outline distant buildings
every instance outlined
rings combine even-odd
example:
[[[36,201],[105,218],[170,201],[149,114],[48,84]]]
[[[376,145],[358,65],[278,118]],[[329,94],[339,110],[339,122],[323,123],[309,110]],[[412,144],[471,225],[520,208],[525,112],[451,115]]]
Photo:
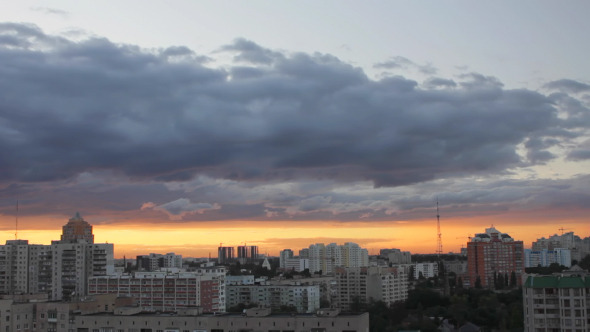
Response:
[[[544,249],[538,250],[526,249],[524,250],[525,256],[525,267],[547,267],[552,264],[556,264],[568,267],[572,266],[571,265],[571,251],[568,249],[560,248],[556,248],[552,250]]]
[[[583,239],[571,232],[568,232],[561,235],[553,235],[548,238],[541,238],[532,243],[532,251],[540,251],[544,249],[548,250],[563,249],[569,249],[571,252],[571,260],[576,260],[578,262],[586,256],[590,254],[590,236]]]
[[[486,229],[485,233],[476,234],[467,245],[468,272],[469,282],[471,287],[494,288],[497,276],[500,275],[503,277],[507,276],[519,286],[521,283],[521,277],[524,271],[524,250],[522,241],[516,241],[506,233],[502,233],[493,227]]]
[[[590,330],[590,276],[585,271],[571,274],[564,273],[547,276],[540,276],[532,275],[528,276],[523,286],[524,318],[525,331],[529,332],[546,331],[564,331],[581,332]]]
[[[249,246],[245,245],[243,246],[238,246],[237,249],[237,257],[241,264],[242,263],[251,262],[257,259],[258,259],[259,254],[258,250],[258,246]]]
[[[335,243],[331,243],[327,245],[320,243],[310,245],[309,250],[309,268],[311,273],[320,272],[327,274],[332,273],[335,267],[364,267],[369,266],[368,250],[360,247],[357,243],[348,242],[343,245],[338,245]]]
[[[294,255],[293,250],[289,249],[285,249],[279,252],[279,267],[283,269],[286,269],[286,261],[294,258]]]
[[[414,278],[417,279],[421,276],[425,278],[432,278],[438,276],[438,264],[436,263],[431,262],[427,263],[416,263],[412,266],[414,266]]]
[[[163,269],[171,268],[182,269],[183,265],[182,259],[182,255],[177,255],[174,253],[168,253],[164,255],[162,254],[151,253],[148,255],[141,255],[137,256],[136,261],[137,271],[157,271]]]
[[[410,264],[411,262],[411,253],[407,251],[402,251],[399,249],[394,249],[396,248],[392,249],[381,249],[380,252],[380,256],[381,256],[387,259],[390,263],[395,264]]]
[[[52,245],[39,245],[29,244],[27,240],[8,240],[5,245],[0,246],[0,292],[7,294],[19,294],[42,293],[48,294],[51,300],[62,300],[86,294],[88,287],[87,283],[88,277],[95,276],[108,275],[114,273],[113,244],[95,244],[91,226],[77,214],[63,227],[63,233],[60,241],[52,241]]]
[[[234,259],[235,258],[234,251],[234,247],[225,247],[221,246],[219,247],[218,248],[218,263],[220,264],[224,264],[228,263]]]

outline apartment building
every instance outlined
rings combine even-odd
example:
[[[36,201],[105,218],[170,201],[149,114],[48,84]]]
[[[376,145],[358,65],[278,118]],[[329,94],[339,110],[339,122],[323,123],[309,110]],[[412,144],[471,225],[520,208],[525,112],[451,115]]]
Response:
[[[521,277],[524,272],[524,250],[522,241],[516,241],[506,233],[502,233],[495,228],[486,228],[486,232],[477,234],[467,244],[468,272],[469,284],[473,287],[479,283],[483,288],[490,288],[494,286],[494,279],[497,274],[507,275],[511,276],[514,273],[518,285],[521,285]]]
[[[239,304],[255,304],[259,307],[270,308],[274,310],[278,310],[283,306],[291,306],[296,308],[298,313],[310,313],[315,311],[320,308],[320,287],[317,285],[229,285],[226,287],[227,293],[227,308],[233,307]]]
[[[421,276],[424,278],[429,278],[436,277],[438,274],[438,263],[430,262],[426,263],[416,263],[412,266],[414,266],[414,272],[413,278],[417,279]]]
[[[93,241],[93,235],[88,233],[88,223],[77,214],[64,227],[64,233],[59,241],[52,241],[51,245],[28,244],[28,240],[8,240],[5,245],[0,245],[0,292],[6,294],[48,293],[51,300],[60,300],[87,294],[87,278],[91,276],[107,275],[114,273],[113,244],[98,244],[86,242]]]
[[[123,332],[153,332],[162,331],[173,332],[196,331],[226,332],[235,331],[258,331],[263,332],[286,331],[369,332],[369,313],[351,314],[344,314],[334,309],[322,309],[310,314],[273,315],[268,308],[257,308],[249,309],[240,314],[204,314],[197,308],[180,309],[174,312],[150,313],[142,312],[141,308],[131,306],[127,300],[108,296],[94,296],[73,302],[44,302],[37,299],[0,299],[0,331],[5,332],[19,331],[26,332],[48,331],[57,332],[69,332],[73,331],[84,332],[102,331]]]
[[[335,243],[331,243],[327,245],[321,243],[310,245],[308,254],[309,260],[309,266],[310,272],[314,273],[320,271],[324,274],[328,274],[333,273],[336,267],[362,267],[369,266],[368,250],[360,247],[357,243],[348,242],[343,245],[338,245]]]
[[[88,293],[92,295],[105,294],[114,294],[118,296],[135,298],[138,306],[147,311],[175,311],[181,308],[200,306],[206,312],[224,312],[226,308],[226,296],[225,269],[219,269],[196,272],[182,272],[176,273],[154,272],[137,272],[129,274],[90,277],[88,281],[89,285]]]
[[[151,253],[148,255],[138,255],[136,258],[136,265],[138,271],[157,271],[161,269],[172,268],[182,269],[183,266],[182,255],[177,255],[174,253],[159,254],[155,253]]]
[[[586,272],[579,274],[556,274],[549,276],[528,275],[523,286],[523,297],[525,328],[526,332],[549,332],[558,331],[581,332],[590,330],[590,284],[590,276]]]
[[[571,267],[571,251],[568,249],[560,248],[556,248],[552,250],[546,249],[536,250],[528,249],[524,249],[525,267],[547,267],[552,264],[556,264],[568,267]]]
[[[336,268],[335,273],[336,284],[334,301],[331,306],[344,310],[351,310],[353,304],[358,301],[362,303],[367,303],[371,300],[378,301],[382,301],[389,305],[396,302],[406,300],[408,295],[408,277],[404,267],[374,267]]]
[[[282,269],[286,269],[286,261],[294,258],[294,254],[293,250],[289,249],[285,249],[279,252],[279,267]]]
[[[547,238],[543,237],[538,239],[532,243],[532,251],[539,251],[545,249],[550,250],[554,250],[558,248],[569,249],[571,256],[571,260],[581,261],[585,256],[590,254],[590,237],[583,238],[583,239],[571,232],[567,232],[560,235],[555,234]]]

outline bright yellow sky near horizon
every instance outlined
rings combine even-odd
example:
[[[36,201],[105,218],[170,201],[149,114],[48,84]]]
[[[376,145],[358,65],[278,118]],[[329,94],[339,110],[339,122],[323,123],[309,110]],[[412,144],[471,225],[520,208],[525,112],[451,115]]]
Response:
[[[381,248],[397,248],[414,253],[435,253],[437,239],[436,220],[414,221],[371,222],[297,221],[268,222],[236,221],[173,224],[168,222],[156,225],[131,222],[125,224],[93,225],[96,243],[115,243],[115,258],[132,257],[143,254],[172,252],[188,257],[217,257],[217,247],[223,242],[223,246],[258,245],[260,253],[277,256],[280,250],[287,248],[297,251],[314,243],[334,243],[354,242],[369,250],[370,254],[377,254]],[[566,232],[572,231],[581,237],[590,236],[586,222],[574,220],[540,224],[528,222],[519,223],[509,218],[493,217],[471,219],[467,218],[450,221],[441,221],[443,252],[458,252],[468,241],[468,237],[481,232],[492,225],[501,231],[508,233],[515,239],[524,241],[525,248],[538,238],[561,233],[560,227]],[[56,229],[22,229],[18,231],[18,238],[28,240],[32,244],[47,244],[60,238],[61,228]],[[2,243],[6,240],[14,239],[14,229],[1,231]],[[9,218],[0,217],[5,228],[10,224]]]

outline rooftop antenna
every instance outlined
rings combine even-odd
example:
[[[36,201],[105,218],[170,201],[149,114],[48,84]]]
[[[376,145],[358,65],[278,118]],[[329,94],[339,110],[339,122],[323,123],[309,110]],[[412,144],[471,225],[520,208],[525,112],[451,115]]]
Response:
[[[438,197],[437,200],[436,205],[437,215],[436,213],[437,221],[437,246],[436,253],[439,255],[443,254],[442,253],[442,236],[440,228],[440,219],[439,208]]]
[[[17,196],[16,205],[16,209],[15,226],[15,240],[19,239],[18,238],[18,225],[19,207],[19,203],[18,198]]]

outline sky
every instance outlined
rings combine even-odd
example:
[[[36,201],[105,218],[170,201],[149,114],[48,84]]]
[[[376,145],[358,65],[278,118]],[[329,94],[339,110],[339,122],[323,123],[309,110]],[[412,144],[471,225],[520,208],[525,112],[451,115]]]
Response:
[[[105,1],[99,2],[53,1],[7,1],[0,3],[0,241],[18,238],[44,244],[60,238],[61,228],[77,211],[93,225],[96,242],[115,243],[115,257],[168,252],[199,257],[216,256],[217,246],[258,245],[260,252],[275,256],[283,248],[298,250],[314,243],[355,242],[375,253],[381,248],[399,248],[417,253],[434,253],[437,246],[437,201],[444,252],[458,252],[471,236],[493,226],[530,246],[534,239],[571,231],[582,237],[590,236],[590,76],[589,1],[518,1],[362,1]]]

